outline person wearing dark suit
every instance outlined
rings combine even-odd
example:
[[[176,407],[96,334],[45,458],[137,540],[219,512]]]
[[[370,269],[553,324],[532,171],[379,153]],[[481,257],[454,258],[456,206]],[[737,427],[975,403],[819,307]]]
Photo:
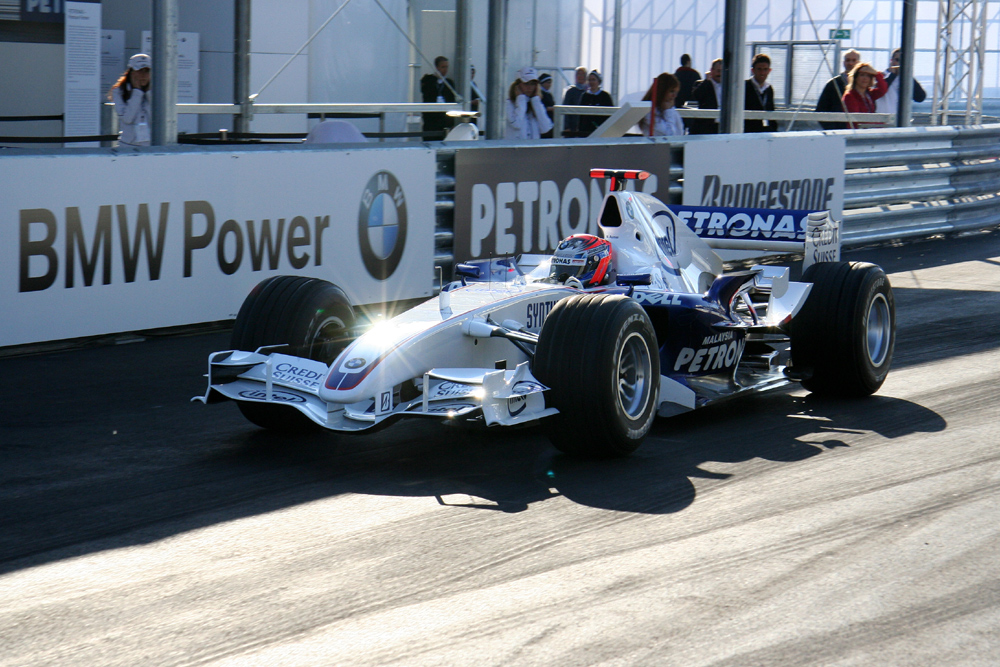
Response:
[[[775,111],[774,96],[774,88],[766,80],[771,70],[771,62],[769,56],[759,52],[752,60],[752,76],[745,81],[745,110],[768,111]],[[778,123],[772,120],[749,119],[744,121],[744,133],[765,132],[778,132]]]
[[[446,77],[449,69],[449,59],[443,56],[437,56],[434,61],[436,72],[427,74],[422,77],[420,83],[423,103],[456,103],[454,80]],[[453,124],[445,113],[433,112],[424,112],[423,117],[423,132],[446,132]]]
[[[694,86],[702,77],[701,73],[691,67],[691,56],[688,54],[683,54],[680,59],[681,67],[677,68],[674,74],[680,83],[680,87],[675,102],[675,107],[682,107],[691,97]]]
[[[720,109],[722,98],[722,72],[723,60],[720,58],[713,61],[710,69],[705,79],[697,83],[692,93],[692,99],[697,102],[699,109]],[[719,124],[716,119],[698,118],[693,120],[689,129],[689,134],[713,134],[719,132]]]
[[[899,98],[899,71],[901,60],[901,49],[896,48],[891,54],[890,67],[883,72],[887,84],[889,89],[884,96],[876,100],[876,113],[897,113]],[[912,100],[919,103],[926,99],[926,92],[918,81],[913,78]]]
[[[569,87],[565,91],[562,102],[562,106],[578,106],[581,98],[584,92],[587,88],[587,76],[588,72],[585,66],[578,66],[575,71],[575,85]],[[562,136],[567,138],[579,136],[578,132],[580,116],[576,115],[564,115],[564,127]]]
[[[612,96],[601,87],[603,79],[601,73],[595,69],[590,72],[587,77],[588,87],[582,94],[579,102],[579,106],[595,106],[614,107]],[[588,137],[607,119],[602,116],[581,116],[579,122],[578,137]]]
[[[843,94],[847,88],[848,74],[857,64],[860,60],[860,53],[852,48],[843,54],[844,71],[827,82],[815,107],[815,112],[845,112],[842,100]],[[820,125],[826,130],[844,129],[848,127],[847,123],[834,121],[819,121]]]
[[[555,105],[555,101],[551,91],[553,84],[553,78],[549,73],[544,73],[539,76],[540,91],[540,95],[550,121],[553,121],[553,109]],[[541,138],[553,138],[553,129],[550,129],[541,135]]]

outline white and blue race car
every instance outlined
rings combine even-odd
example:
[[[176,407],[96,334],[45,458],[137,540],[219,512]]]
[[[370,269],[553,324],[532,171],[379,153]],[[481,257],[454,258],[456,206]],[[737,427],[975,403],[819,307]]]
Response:
[[[811,214],[804,230],[805,242],[705,240],[655,197],[625,189],[627,180],[646,178],[646,171],[597,169],[591,176],[612,179],[597,220],[601,236],[575,235],[563,241],[552,256],[529,255],[459,264],[457,281],[444,286],[438,296],[358,334],[353,307],[342,290],[327,281],[295,276],[272,277],[257,285],[241,307],[233,329],[230,350],[210,354],[206,403],[232,399],[251,422],[268,429],[293,430],[317,426],[337,432],[360,433],[406,418],[430,418],[456,423],[508,426],[539,422],[558,450],[592,456],[624,456],[639,447],[656,416],[668,417],[744,393],[764,391],[797,382],[812,392],[860,396],[876,392],[886,378],[894,350],[895,318],[893,293],[885,273],[873,264],[833,261],[812,262],[799,281],[791,281],[789,268],[767,265],[727,273],[716,248],[796,249],[810,257],[839,257],[839,228],[825,213]]]

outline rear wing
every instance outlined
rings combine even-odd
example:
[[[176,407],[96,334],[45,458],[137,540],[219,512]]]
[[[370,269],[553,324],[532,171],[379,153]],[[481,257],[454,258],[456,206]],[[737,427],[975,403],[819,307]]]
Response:
[[[804,254],[803,269],[816,262],[839,261],[841,245],[840,223],[831,217],[829,211],[818,211],[682,206],[677,205],[668,208],[713,249],[758,251],[780,253],[800,253]]]

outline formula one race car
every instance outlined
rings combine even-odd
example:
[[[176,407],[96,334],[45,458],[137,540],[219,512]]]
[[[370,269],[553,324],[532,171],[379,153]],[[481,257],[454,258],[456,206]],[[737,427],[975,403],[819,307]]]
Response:
[[[457,267],[458,280],[445,286],[438,296],[357,335],[353,309],[343,290],[324,280],[293,276],[272,277],[259,284],[241,305],[232,334],[230,350],[211,354],[205,403],[232,399],[250,421],[265,428],[291,430],[318,426],[337,432],[364,432],[402,418],[431,418],[456,423],[511,426],[539,421],[556,447],[563,452],[594,456],[627,455],[640,445],[656,416],[671,416],[740,394],[777,388],[796,381],[812,392],[858,396],[874,393],[886,378],[893,353],[895,329],[894,297],[886,274],[875,264],[819,261],[806,269],[800,282],[790,281],[788,267],[762,266],[727,273],[715,250],[657,198],[624,189],[625,180],[646,178],[646,172],[594,170],[591,176],[612,179],[598,217],[600,236],[576,235],[562,241],[553,255],[475,261]],[[824,237],[839,242],[837,223],[824,214],[811,214],[800,232],[809,240]]]

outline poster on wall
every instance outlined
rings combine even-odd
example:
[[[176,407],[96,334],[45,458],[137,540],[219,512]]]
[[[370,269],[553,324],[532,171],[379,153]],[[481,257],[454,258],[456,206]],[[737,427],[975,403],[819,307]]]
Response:
[[[671,148],[663,143],[608,146],[549,146],[461,150],[456,155],[455,231],[454,248],[456,263],[467,260],[526,253],[551,253],[562,239],[573,234],[597,232],[597,215],[608,186],[608,181],[590,178],[590,168],[643,169],[652,175],[638,186],[640,190],[666,201],[668,195]],[[627,189],[635,189],[635,181],[628,181]]]
[[[248,153],[215,153],[96,155],[15,158],[19,164],[0,181],[0,219],[11,221],[0,228],[0,344],[2,346],[232,319],[252,287],[270,276],[289,274],[323,278],[341,286],[354,304],[373,304],[433,295],[436,161],[433,150],[413,148]]]
[[[709,141],[690,142],[685,145],[683,204],[690,206],[755,209],[829,210],[836,221],[842,219],[844,191],[845,139],[841,136],[805,135],[734,135]]]
[[[65,2],[64,12],[65,50],[64,137],[100,135],[100,110],[99,101],[101,89],[101,9],[100,0],[75,0]],[[74,143],[66,144],[71,147],[98,146],[99,142]]]
[[[125,30],[111,30],[103,29],[101,33],[101,82],[99,94],[99,101],[103,103],[108,101],[107,96],[111,88],[126,70],[126,62],[124,54],[125,44]]]
[[[200,69],[200,33],[192,32],[177,32],[177,103],[196,103],[200,102],[199,91]],[[198,114],[178,114],[177,119],[178,133],[198,133]],[[152,55],[153,48],[151,31],[146,30],[142,31],[142,46],[143,52]]]

